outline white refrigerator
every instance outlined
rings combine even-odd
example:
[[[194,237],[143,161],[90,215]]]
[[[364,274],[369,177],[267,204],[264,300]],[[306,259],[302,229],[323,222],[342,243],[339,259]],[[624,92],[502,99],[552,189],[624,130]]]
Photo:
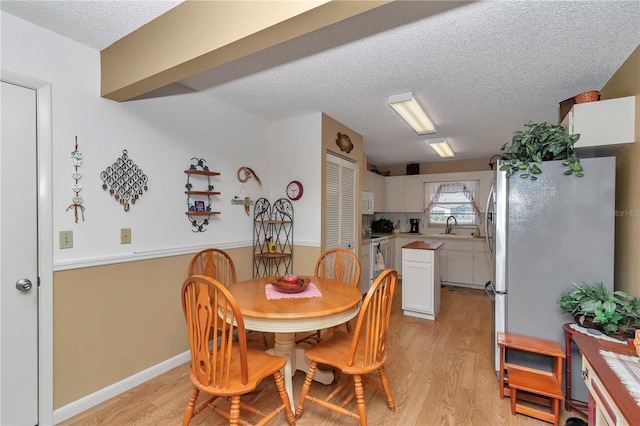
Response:
[[[496,341],[496,333],[500,331],[556,341],[564,347],[563,324],[574,321],[569,314],[561,310],[556,301],[562,292],[571,288],[573,282],[577,283],[601,281],[611,291],[613,287],[614,262],[615,177],[615,157],[580,159],[584,169],[584,177],[563,175],[566,168],[561,161],[545,161],[539,166],[542,171],[535,182],[515,175],[509,178],[498,169],[503,162],[498,162],[496,181],[489,198],[485,220],[487,241],[495,262],[494,279],[485,284],[485,290],[492,301],[493,315],[492,346],[496,373],[499,369],[499,352]],[[574,346],[572,356],[572,399],[586,401],[588,395],[580,374],[581,356]],[[515,363],[541,368],[547,361],[539,356],[516,351],[507,352],[507,359]]]

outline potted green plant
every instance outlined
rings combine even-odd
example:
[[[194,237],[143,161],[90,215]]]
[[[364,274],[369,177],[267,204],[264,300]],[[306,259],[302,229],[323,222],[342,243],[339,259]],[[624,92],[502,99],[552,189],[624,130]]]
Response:
[[[529,178],[534,182],[542,171],[538,166],[542,161],[553,160],[563,160],[562,164],[567,167],[565,175],[574,175],[578,177],[584,176],[584,172],[574,146],[580,136],[579,134],[569,134],[562,125],[555,125],[543,122],[525,124],[526,131],[519,130],[515,132],[510,145],[506,143],[501,147],[501,151],[506,151],[503,157],[507,162],[500,167],[500,171],[506,171],[507,178],[517,173],[523,179]]]
[[[594,327],[608,335],[622,340],[633,337],[633,332],[640,324],[640,298],[634,297],[623,291],[609,292],[601,281],[592,284],[586,283],[579,285],[573,283],[575,288],[562,293],[557,302],[563,310],[572,314],[577,323],[587,328]]]
[[[570,313],[578,324],[591,329],[595,326],[593,322],[595,315],[593,310],[589,304],[592,301],[606,298],[607,290],[601,282],[592,284],[586,283],[580,284],[572,283],[575,288],[566,291],[561,294],[557,302],[563,310]],[[584,304],[587,309],[582,308]]]
[[[635,330],[640,328],[640,298],[632,296],[619,290],[618,295],[620,296],[617,305],[617,311],[622,317],[618,325],[618,331],[626,338],[633,338],[635,334]]]
[[[377,220],[374,220],[371,224],[371,231],[374,233],[392,233],[394,230],[394,226],[392,221],[385,218],[381,218]]]

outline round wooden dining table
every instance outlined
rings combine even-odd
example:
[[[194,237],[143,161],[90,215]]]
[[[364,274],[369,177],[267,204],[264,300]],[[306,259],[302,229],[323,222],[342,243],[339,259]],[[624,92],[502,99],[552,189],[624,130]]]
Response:
[[[319,292],[320,296],[297,298],[288,298],[289,294],[276,295],[279,299],[267,299],[266,286],[279,277],[261,277],[235,283],[227,287],[235,299],[242,313],[246,330],[275,333],[275,347],[269,351],[277,355],[287,356],[288,365],[285,369],[285,384],[293,408],[294,402],[292,384],[292,376],[296,370],[307,371],[309,363],[304,357],[304,348],[297,347],[295,341],[295,333],[308,332],[333,327],[347,322],[358,314],[363,296],[358,288],[338,280],[320,277],[308,277]],[[333,372],[318,370],[314,379],[325,384],[330,384],[334,379]]]

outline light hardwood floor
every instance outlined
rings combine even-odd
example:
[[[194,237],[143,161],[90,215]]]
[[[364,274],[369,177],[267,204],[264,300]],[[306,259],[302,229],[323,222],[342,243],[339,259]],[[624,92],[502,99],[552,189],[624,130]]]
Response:
[[[545,425],[550,424],[522,415],[511,416],[508,398],[500,400],[497,381],[490,358],[491,308],[490,301],[482,291],[456,288],[443,289],[440,313],[435,322],[404,316],[401,309],[401,284],[395,296],[388,340],[388,359],[385,366],[397,408],[394,414],[387,407],[383,391],[372,386],[365,387],[369,425],[479,425]],[[191,386],[188,374],[188,365],[184,364],[125,393],[103,403],[60,424],[64,426],[79,425],[180,425]],[[328,425],[359,424],[356,420],[346,418],[307,401],[302,417],[297,421],[297,425]],[[260,384],[257,390],[242,399],[260,406],[274,407],[278,402],[273,379],[267,379]],[[227,421],[208,410],[192,420],[191,425],[225,425]],[[298,393],[304,381],[304,372],[297,372],[294,377],[294,392]],[[314,382],[310,391],[329,393],[331,387]],[[567,418],[578,415],[562,411],[560,425],[564,424]],[[287,424],[282,413],[272,424],[277,425]],[[250,344],[260,347],[258,338]],[[352,402],[349,408],[356,410]]]

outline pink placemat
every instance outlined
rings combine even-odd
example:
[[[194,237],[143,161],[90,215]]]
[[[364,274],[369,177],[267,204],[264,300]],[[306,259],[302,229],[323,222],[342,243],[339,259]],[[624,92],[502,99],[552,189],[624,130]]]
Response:
[[[301,292],[297,293],[284,293],[279,291],[271,284],[267,284],[265,287],[266,296],[268,300],[287,299],[302,298],[319,297],[323,296],[314,283],[310,283],[306,289]]]

